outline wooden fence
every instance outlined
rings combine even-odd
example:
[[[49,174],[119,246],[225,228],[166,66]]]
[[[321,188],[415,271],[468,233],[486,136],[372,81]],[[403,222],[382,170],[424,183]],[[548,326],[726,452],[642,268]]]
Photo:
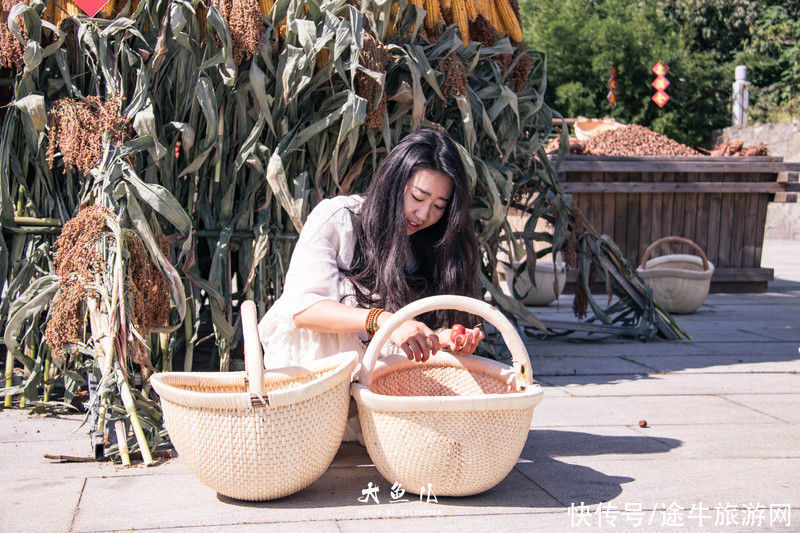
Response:
[[[780,157],[624,157],[571,155],[566,158],[558,170],[563,192],[572,194],[575,203],[597,230],[612,237],[632,265],[638,264],[647,246],[661,237],[675,235],[689,238],[699,245],[716,267],[712,282],[712,291],[759,292],[767,290],[767,282],[773,278],[773,268],[762,268],[761,261],[767,206],[777,195],[784,201],[800,190],[797,179],[800,163],[784,163]],[[672,248],[672,253],[693,253],[688,249]]]

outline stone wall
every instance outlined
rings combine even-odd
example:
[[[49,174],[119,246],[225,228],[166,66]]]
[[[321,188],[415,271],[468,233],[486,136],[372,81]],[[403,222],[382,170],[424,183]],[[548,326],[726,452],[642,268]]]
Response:
[[[789,122],[758,124],[745,127],[729,127],[716,134],[717,140],[741,139],[747,145],[762,143],[768,146],[770,155],[783,157],[786,162],[800,162],[800,120]],[[789,239],[800,240],[800,203],[771,203],[768,208],[765,232],[765,238]]]

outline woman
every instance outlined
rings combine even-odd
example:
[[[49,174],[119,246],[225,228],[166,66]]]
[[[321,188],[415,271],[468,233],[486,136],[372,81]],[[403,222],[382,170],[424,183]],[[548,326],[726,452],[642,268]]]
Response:
[[[267,368],[288,366],[354,349],[363,355],[367,341],[395,311],[414,300],[436,294],[456,294],[474,296],[477,264],[477,244],[469,211],[470,201],[467,178],[455,144],[444,131],[425,129],[406,136],[389,154],[379,168],[364,196],[342,196],[322,201],[310,214],[293,253],[283,292],[258,325]],[[484,335],[479,328],[468,330],[453,342],[450,337],[449,327],[457,322],[466,322],[467,316],[450,311],[440,311],[402,323],[391,335],[392,344],[413,360],[424,361],[445,345],[456,355],[471,354]]]

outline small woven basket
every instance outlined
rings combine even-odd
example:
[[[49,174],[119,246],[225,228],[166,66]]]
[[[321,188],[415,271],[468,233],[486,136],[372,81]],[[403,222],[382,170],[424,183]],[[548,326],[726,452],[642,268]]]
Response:
[[[322,475],[331,463],[341,443],[348,412],[350,378],[358,359],[357,352],[343,353],[315,361],[304,367],[289,367],[265,372],[258,337],[255,305],[249,300],[242,305],[242,319],[245,347],[246,372],[190,373],[179,372],[154,374],[150,381],[159,395],[170,439],[189,470],[205,484],[222,495],[241,500],[266,500],[283,497],[303,489]]]
[[[714,267],[697,244],[686,238],[671,236],[657,240],[646,249],[637,272],[653,290],[654,300],[669,313],[683,314],[694,313],[705,301],[709,292],[711,278],[714,272]],[[693,247],[699,256],[680,254],[672,254],[650,259],[651,254],[660,245],[667,242],[679,242]]]
[[[351,391],[358,405],[359,418],[368,453],[382,475],[390,482],[398,482],[408,491],[416,494],[429,489],[438,496],[468,496],[488,490],[504,479],[518,461],[528,435],[534,408],[543,398],[541,387],[533,382],[528,354],[514,326],[497,310],[484,302],[466,297],[449,295],[429,297],[410,304],[396,313],[384,324],[370,344],[364,357],[359,382],[352,385]],[[425,312],[451,308],[478,315],[494,325],[503,336],[512,354],[513,367],[476,356],[455,356],[440,351],[424,363],[416,363],[396,354],[377,361],[381,349],[394,329],[403,322]]]
[[[519,269],[519,264],[514,266],[501,262],[501,267],[504,277],[505,293],[519,300],[525,305],[534,306],[545,306],[555,301],[562,292],[566,283],[566,264],[560,261],[555,264],[551,261],[537,261],[535,265],[535,285],[531,284],[530,275],[526,268]]]

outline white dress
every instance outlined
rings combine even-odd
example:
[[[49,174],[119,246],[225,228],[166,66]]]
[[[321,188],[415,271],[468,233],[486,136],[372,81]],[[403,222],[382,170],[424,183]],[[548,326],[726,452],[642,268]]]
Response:
[[[364,334],[351,333],[343,334],[320,332],[309,329],[296,327],[293,321],[294,316],[317,302],[327,299],[355,306],[353,285],[339,270],[349,268],[352,261],[356,239],[352,215],[359,212],[364,199],[360,196],[354,195],[322,200],[310,213],[300,235],[292,255],[282,294],[274,303],[259,323],[259,336],[263,346],[265,368],[275,368],[297,365],[339,353],[354,350],[363,356],[366,347],[363,341]]]
[[[258,329],[263,348],[265,367],[269,369],[298,365],[339,353],[353,350],[359,352],[359,363],[366,350],[366,333],[336,334],[295,327],[293,316],[320,301],[328,299],[357,307],[353,285],[339,270],[350,267],[357,238],[355,232],[352,215],[359,212],[364,200],[362,196],[352,195],[323,200],[311,212],[302,230],[292,255],[283,292],[259,323]],[[363,443],[355,404],[352,400],[343,439],[347,441],[359,440]],[[390,340],[382,350],[382,354],[401,352]]]

